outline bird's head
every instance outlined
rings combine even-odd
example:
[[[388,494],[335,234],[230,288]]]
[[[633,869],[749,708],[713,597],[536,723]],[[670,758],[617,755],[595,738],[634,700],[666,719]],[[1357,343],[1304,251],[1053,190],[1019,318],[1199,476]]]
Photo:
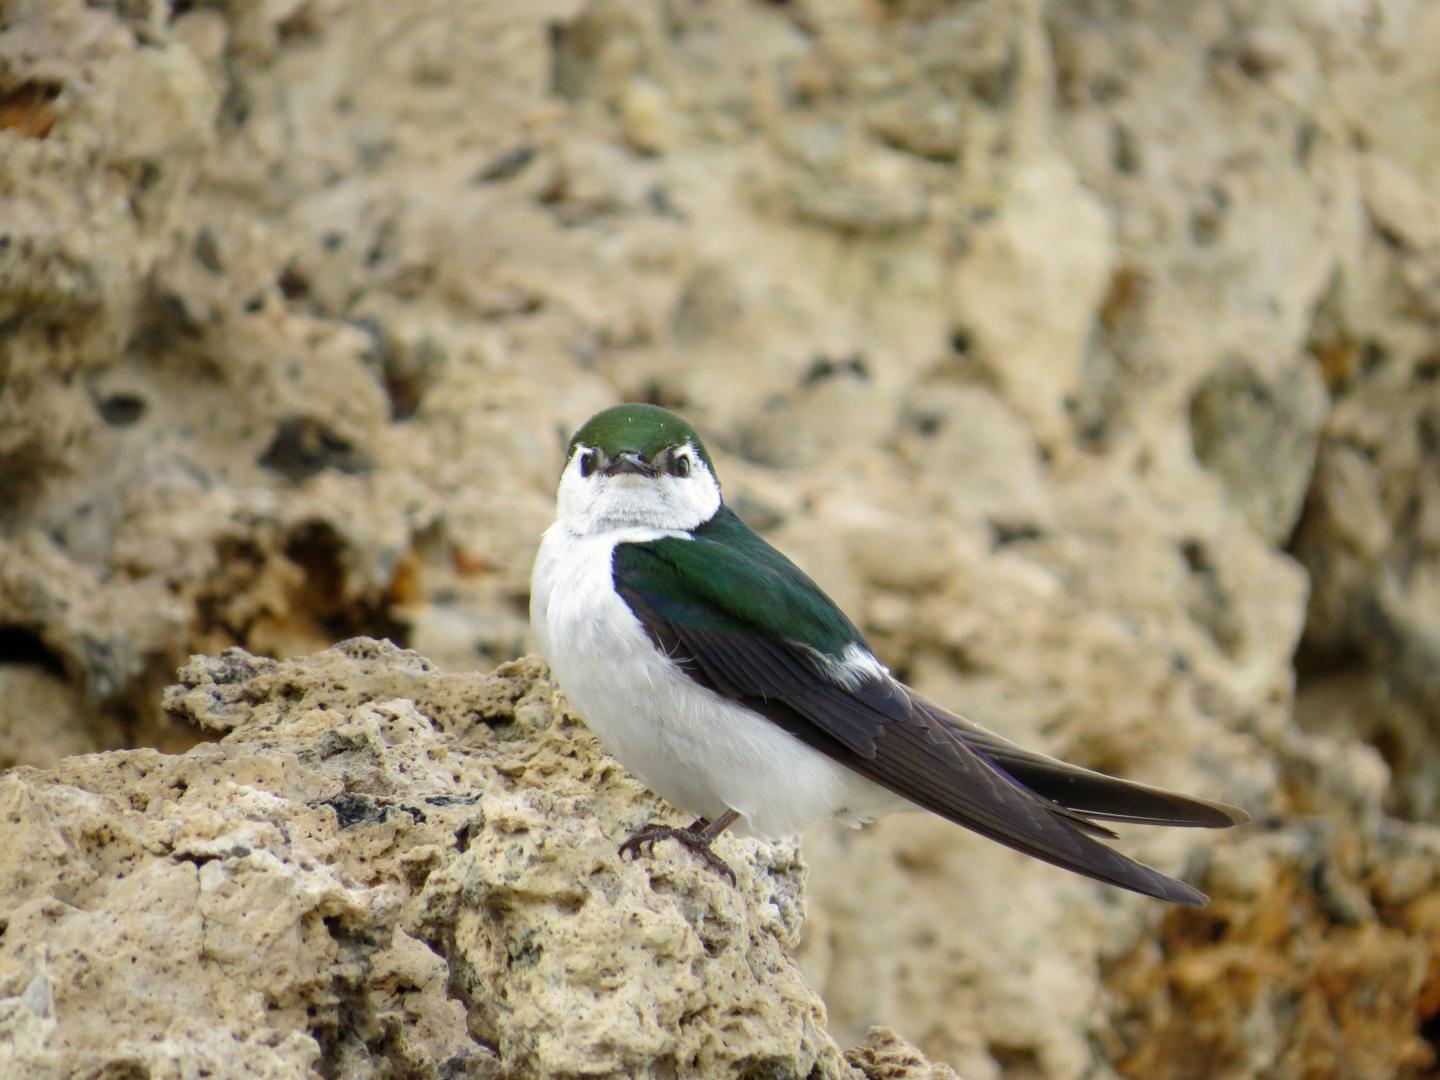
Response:
[[[557,520],[577,534],[599,533],[621,528],[642,527],[690,531],[709,520],[721,506],[721,493],[711,460],[694,428],[682,418],[658,406],[631,402],[604,410],[587,421],[571,439],[557,494]]]

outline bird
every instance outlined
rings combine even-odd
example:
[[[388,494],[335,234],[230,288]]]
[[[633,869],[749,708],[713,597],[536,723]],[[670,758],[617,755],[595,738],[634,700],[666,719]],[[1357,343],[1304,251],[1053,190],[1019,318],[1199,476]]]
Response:
[[[532,567],[530,624],[555,681],[571,705],[613,755],[667,802],[696,818],[687,828],[649,824],[620,844],[621,857],[640,858],[662,840],[676,840],[733,884],[736,875],[710,846],[723,832],[775,840],[830,818],[857,827],[894,811],[922,809],[1041,860],[1114,886],[1190,907],[1206,904],[1205,894],[1100,842],[1118,836],[1106,823],[1224,828],[1249,820],[1239,808],[1121,779],[1030,751],[929,700],[891,674],[850,619],[799,567],[744,523],[725,503],[712,458],[691,423],[661,406],[631,402],[604,409],[585,422],[569,441],[558,483],[555,520],[544,532]]]

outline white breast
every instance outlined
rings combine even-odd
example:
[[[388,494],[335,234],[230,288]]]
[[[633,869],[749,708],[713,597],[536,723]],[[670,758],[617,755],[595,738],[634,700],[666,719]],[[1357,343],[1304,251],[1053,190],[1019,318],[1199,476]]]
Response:
[[[742,815],[733,831],[772,838],[792,834],[807,824],[833,817],[855,825],[909,804],[811,748],[756,713],[699,686],[657,648],[613,586],[611,560],[615,544],[686,535],[641,527],[579,536],[557,523],[545,532],[532,575],[531,623],[556,679],[573,706],[617,758],[669,802],[694,815],[713,819],[732,808]]]

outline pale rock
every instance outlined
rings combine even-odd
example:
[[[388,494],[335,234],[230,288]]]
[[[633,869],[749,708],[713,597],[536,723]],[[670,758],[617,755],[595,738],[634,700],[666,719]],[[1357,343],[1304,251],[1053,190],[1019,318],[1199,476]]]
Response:
[[[620,106],[623,129],[627,140],[635,149],[648,154],[662,153],[674,143],[673,121],[668,100],[663,90],[651,80],[641,77],[633,80],[628,84],[622,97]]]
[[[719,1075],[748,1070],[779,1076],[952,1076],[894,1038],[872,1037],[851,1067],[826,1030],[824,1008],[788,956],[801,934],[804,873],[793,844],[724,839],[719,846],[738,873],[738,888],[672,845],[638,861],[622,859],[616,845],[630,831],[666,813],[562,711],[538,661],[521,660],[490,676],[441,674],[415,654],[358,638],[310,658],[279,663],[232,650],[222,659],[195,658],[166,697],[169,709],[229,734],[180,756],[137,750],[70,758],[51,771],[17,770],[0,779],[0,801],[10,825],[0,846],[7,934],[0,944],[0,1045],[12,1072],[43,1076],[132,1068],[160,1075],[304,1076],[330,1069],[350,1075],[599,1076]]]
[[[1189,408],[1189,421],[1198,459],[1224,481],[1232,499],[1252,526],[1266,541],[1281,545],[1295,528],[1309,484],[1323,424],[1329,410],[1329,400],[1320,375],[1312,364],[1304,362],[1268,381],[1243,363],[1234,363],[1215,372],[1198,388]]]
[[[1081,185],[1072,168],[1061,158],[1048,156],[1024,164],[1014,175],[1012,188],[990,218],[967,227],[951,285],[953,318],[974,337],[978,359],[1003,389],[1006,399],[1031,423],[1044,446],[1066,438],[1065,400],[1075,396],[1096,306],[1104,296],[1115,257],[1112,225],[1101,202]]]

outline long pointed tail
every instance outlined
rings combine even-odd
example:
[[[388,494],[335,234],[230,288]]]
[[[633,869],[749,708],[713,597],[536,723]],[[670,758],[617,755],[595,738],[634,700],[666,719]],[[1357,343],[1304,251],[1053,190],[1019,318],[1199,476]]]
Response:
[[[1112,822],[1185,827],[1223,828],[1246,823],[1250,816],[1240,808],[1110,776],[1026,750],[972,722],[916,696],[915,704],[974,750],[1036,794],[1083,816]]]

